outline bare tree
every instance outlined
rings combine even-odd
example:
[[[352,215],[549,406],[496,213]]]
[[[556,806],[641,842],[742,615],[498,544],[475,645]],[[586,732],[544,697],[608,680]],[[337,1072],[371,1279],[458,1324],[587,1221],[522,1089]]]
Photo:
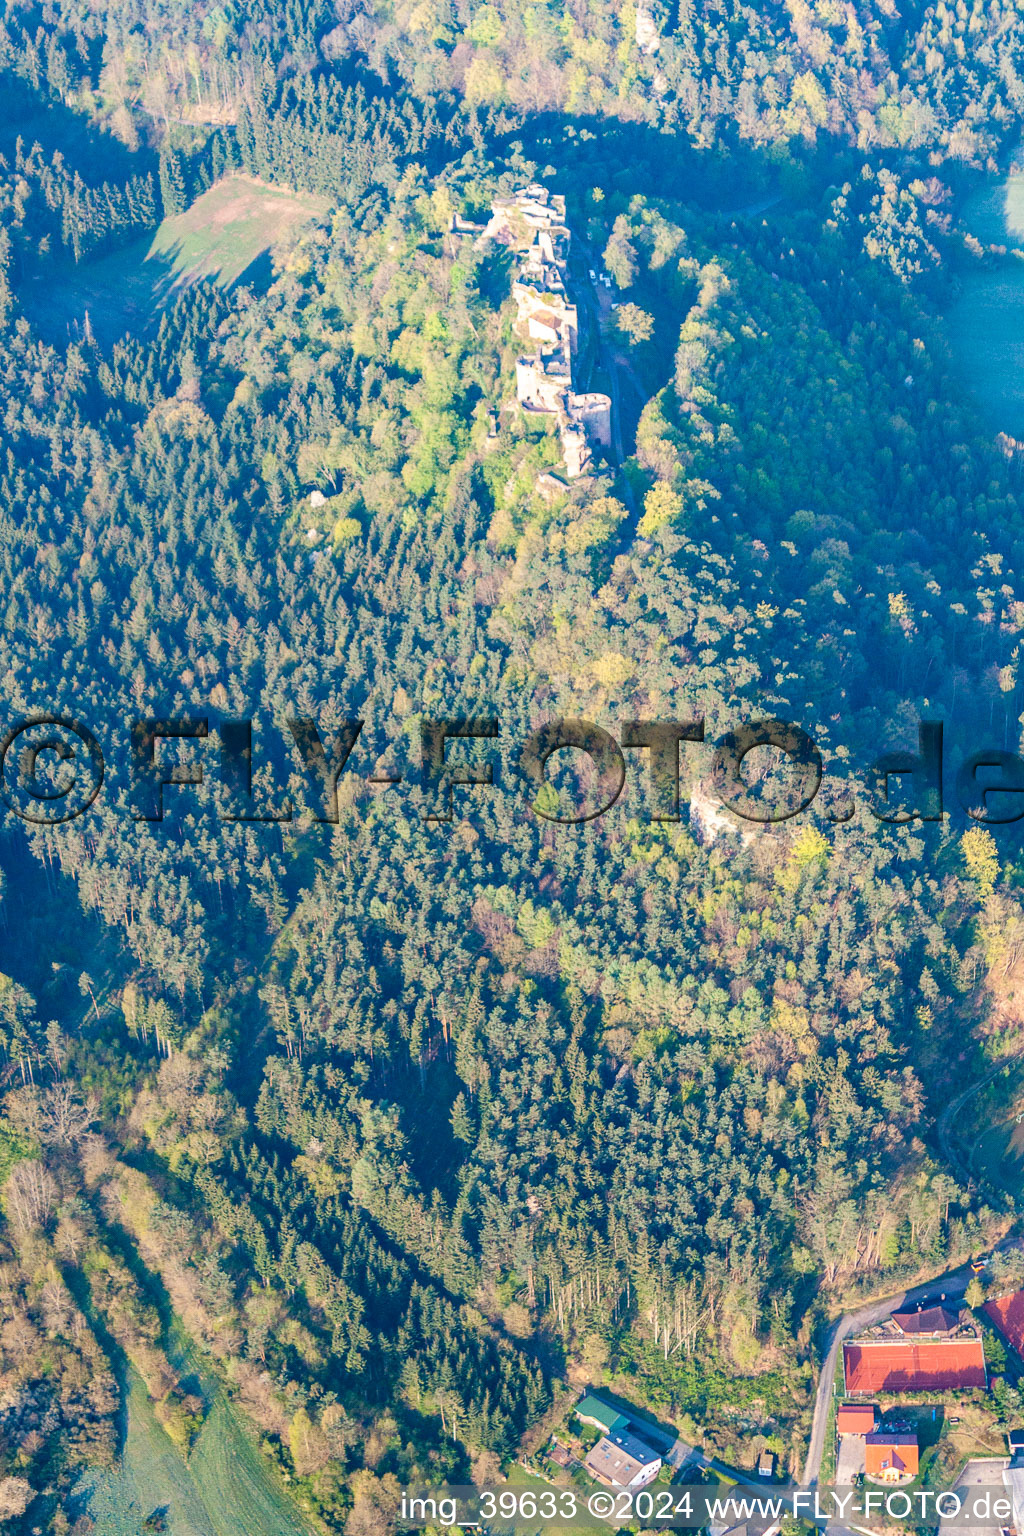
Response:
[[[79,989],[83,996],[88,995],[91,1001],[93,1011],[96,1018],[100,1017],[97,1000],[93,988],[92,978],[84,971],[79,978]]]
[[[46,1144],[64,1147],[76,1144],[89,1128],[95,1117],[95,1106],[82,1102],[72,1084],[64,1079],[53,1084],[46,1093],[41,1108],[41,1137]]]
[[[11,1476],[0,1479],[0,1521],[15,1520],[24,1514],[35,1495],[31,1486],[24,1478]]]
[[[44,1224],[53,1211],[57,1195],[57,1189],[54,1179],[38,1160],[25,1160],[16,1164],[6,1183],[6,1205],[12,1224],[24,1231],[29,1231]]]

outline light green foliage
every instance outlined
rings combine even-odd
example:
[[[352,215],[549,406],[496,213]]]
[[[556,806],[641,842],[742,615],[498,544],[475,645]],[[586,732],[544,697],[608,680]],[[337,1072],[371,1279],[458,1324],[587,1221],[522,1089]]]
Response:
[[[362,526],[357,519],[350,517],[342,517],[335,523],[332,532],[332,536],[336,544],[343,545],[358,537],[362,531]]]
[[[639,524],[638,532],[647,537],[668,523],[674,523],[682,516],[683,510],[682,500],[676,491],[666,481],[657,483],[644,497],[644,512]]]
[[[529,946],[535,950],[547,944],[556,931],[555,923],[549,911],[535,908],[532,902],[527,901],[520,910],[517,919],[517,926]]]
[[[29,1138],[15,1130],[6,1119],[0,1117],[0,1184],[4,1183],[12,1168],[20,1161],[35,1156],[38,1150]]]
[[[960,841],[960,846],[965,868],[969,877],[975,885],[980,899],[984,902],[992,893],[999,875],[999,859],[997,847],[992,833],[985,828],[975,827],[964,833]]]
[[[504,31],[498,10],[492,4],[482,4],[475,9],[467,34],[473,42],[483,47],[492,48],[501,41]]]
[[[619,306],[615,316],[616,327],[628,340],[630,345],[634,346],[650,340],[654,332],[655,321],[652,315],[634,303],[624,303]]]

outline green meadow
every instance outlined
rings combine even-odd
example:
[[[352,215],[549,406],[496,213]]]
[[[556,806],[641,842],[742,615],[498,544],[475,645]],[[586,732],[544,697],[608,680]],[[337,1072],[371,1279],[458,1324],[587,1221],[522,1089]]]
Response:
[[[59,343],[81,332],[87,321],[99,340],[106,343],[127,332],[142,332],[183,288],[206,276],[228,287],[240,281],[259,286],[268,274],[272,249],[289,241],[306,221],[323,214],[329,205],[324,198],[299,194],[240,175],[222,179],[183,213],[164,219],[153,234],[110,255],[84,263],[56,279],[52,273],[27,287],[26,306],[31,318],[47,337]]]
[[[182,1457],[158,1422],[141,1380],[129,1367],[126,1431],[121,1458],[114,1471],[82,1480],[76,1504],[95,1521],[93,1536],[145,1536],[144,1521],[157,1511],[163,1517],[166,1536],[311,1536],[311,1528],[293,1501],[277,1467],[259,1451],[251,1430],[218,1381],[202,1373],[199,1380],[208,1409],[202,1428],[187,1459]],[[175,1362],[180,1369],[195,1368],[195,1353],[174,1331],[182,1352]]]
[[[963,224],[982,244],[1006,246],[1006,254],[979,261],[964,273],[960,295],[947,315],[949,336],[962,378],[976,398],[987,426],[994,433],[1001,431],[1024,440],[1024,174],[1015,174],[977,191],[964,207]]]
[[[173,273],[173,284],[179,287],[202,276],[212,276],[227,286],[233,284],[267,251],[292,236],[305,221],[324,212],[329,204],[322,198],[300,195],[240,175],[220,181],[183,213],[162,221],[143,260],[166,264]]]

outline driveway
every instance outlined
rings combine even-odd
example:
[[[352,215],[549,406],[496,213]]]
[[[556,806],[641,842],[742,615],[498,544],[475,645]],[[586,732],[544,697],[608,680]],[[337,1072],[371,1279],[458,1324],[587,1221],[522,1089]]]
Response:
[[[865,1441],[863,1435],[844,1435],[840,1440],[837,1460],[836,1479],[837,1485],[844,1488],[852,1486],[856,1475],[863,1472],[865,1467]]]
[[[966,1502],[971,1490],[984,1489],[996,1489],[1000,1498],[1009,1497],[1008,1491],[1002,1486],[1002,1470],[1006,1463],[1006,1457],[976,1459],[969,1461],[954,1485],[954,1489]],[[955,1516],[951,1519],[940,1518],[939,1536],[1000,1536],[1001,1525],[957,1524]]]

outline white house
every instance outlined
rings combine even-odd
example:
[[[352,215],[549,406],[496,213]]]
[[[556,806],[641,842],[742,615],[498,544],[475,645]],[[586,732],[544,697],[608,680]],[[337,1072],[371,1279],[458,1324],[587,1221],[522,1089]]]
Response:
[[[613,1430],[599,1441],[585,1458],[585,1467],[594,1478],[608,1486],[620,1489],[637,1490],[647,1485],[656,1477],[662,1466],[662,1457],[637,1436],[626,1430]]]

